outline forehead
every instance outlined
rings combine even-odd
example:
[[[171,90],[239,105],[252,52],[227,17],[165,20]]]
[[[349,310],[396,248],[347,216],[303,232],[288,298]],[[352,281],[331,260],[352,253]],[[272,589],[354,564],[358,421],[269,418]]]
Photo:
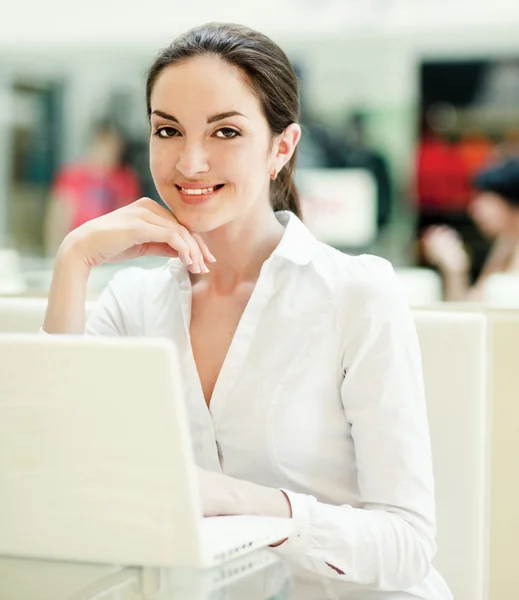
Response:
[[[261,116],[261,107],[258,97],[247,83],[245,76],[240,70],[219,58],[214,56],[200,56],[183,61],[176,65],[168,67],[162,71],[156,81],[151,94],[151,110],[160,110],[170,113],[181,119],[183,114],[198,114],[205,119],[206,116],[232,110],[236,110],[251,118],[255,116]]]
[[[497,204],[505,204],[506,202],[501,196],[494,192],[489,190],[485,190],[478,193],[475,198],[475,201],[480,203],[483,202]]]

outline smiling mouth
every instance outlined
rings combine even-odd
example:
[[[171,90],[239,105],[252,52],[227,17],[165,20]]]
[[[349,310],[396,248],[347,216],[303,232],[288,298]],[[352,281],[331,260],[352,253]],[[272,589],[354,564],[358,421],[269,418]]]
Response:
[[[202,188],[194,188],[188,189],[180,187],[182,186],[176,185],[178,190],[187,195],[196,196],[207,195],[212,193],[222,188],[225,184],[218,184],[212,187]]]

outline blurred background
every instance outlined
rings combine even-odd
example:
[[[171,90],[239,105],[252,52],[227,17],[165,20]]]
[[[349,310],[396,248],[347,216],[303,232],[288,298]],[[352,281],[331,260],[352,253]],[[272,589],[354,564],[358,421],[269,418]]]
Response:
[[[300,146],[297,173],[307,223],[318,237],[343,250],[355,253],[369,251],[391,260],[397,269],[424,269],[439,276],[434,292],[439,298],[444,291],[445,267],[422,238],[432,227],[443,224],[454,230],[470,263],[466,266],[471,283],[477,281],[497,235],[482,231],[468,210],[475,193],[473,180],[482,169],[519,154],[519,2],[504,0],[481,4],[462,0],[319,0],[264,0],[260,3],[192,1],[187,4],[154,0],[131,6],[121,0],[91,0],[88,8],[61,0],[48,0],[44,3],[11,3],[0,23],[0,294],[47,294],[54,254],[66,232],[80,223],[145,195],[159,200],[148,170],[148,125],[145,114],[144,85],[146,71],[155,53],[188,27],[212,20],[239,22],[265,32],[283,47],[291,59],[301,80],[303,138]],[[452,246],[444,248],[449,261]]]
[[[0,331],[36,332],[42,323],[56,250],[66,233],[81,223],[146,195],[159,201],[148,167],[148,135],[144,89],[146,72],[156,53],[189,27],[210,21],[239,22],[268,34],[286,51],[300,77],[303,135],[298,152],[296,176],[302,198],[305,221],[318,238],[345,252],[370,252],[391,260],[424,332],[424,360],[439,494],[441,566],[460,600],[513,598],[519,587],[517,559],[519,484],[518,398],[519,372],[514,361],[519,343],[519,22],[519,0],[428,0],[212,0],[166,1],[90,0],[87,4],[54,0],[20,2],[5,0],[0,17]],[[97,266],[89,277],[89,300],[94,299],[116,271],[127,264]],[[488,336],[460,333],[465,311],[484,312]],[[490,594],[479,592],[488,578]],[[430,310],[436,310],[439,321],[431,320]],[[139,259],[150,266],[159,259]]]

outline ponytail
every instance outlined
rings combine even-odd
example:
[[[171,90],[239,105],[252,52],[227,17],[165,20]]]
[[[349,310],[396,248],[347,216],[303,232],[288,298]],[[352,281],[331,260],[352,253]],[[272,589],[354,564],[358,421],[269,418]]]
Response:
[[[297,187],[293,178],[293,174],[296,162],[295,152],[289,162],[280,172],[275,180],[271,184],[271,190],[270,195],[272,208],[276,211],[288,210],[295,214],[298,218],[302,219],[302,213],[299,194]]]

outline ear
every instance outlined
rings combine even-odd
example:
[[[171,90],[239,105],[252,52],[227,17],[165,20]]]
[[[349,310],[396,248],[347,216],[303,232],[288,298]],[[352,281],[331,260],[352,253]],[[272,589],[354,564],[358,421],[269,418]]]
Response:
[[[301,136],[301,129],[300,125],[296,123],[291,123],[285,130],[274,142],[270,168],[277,173],[289,162],[295,150]]]

